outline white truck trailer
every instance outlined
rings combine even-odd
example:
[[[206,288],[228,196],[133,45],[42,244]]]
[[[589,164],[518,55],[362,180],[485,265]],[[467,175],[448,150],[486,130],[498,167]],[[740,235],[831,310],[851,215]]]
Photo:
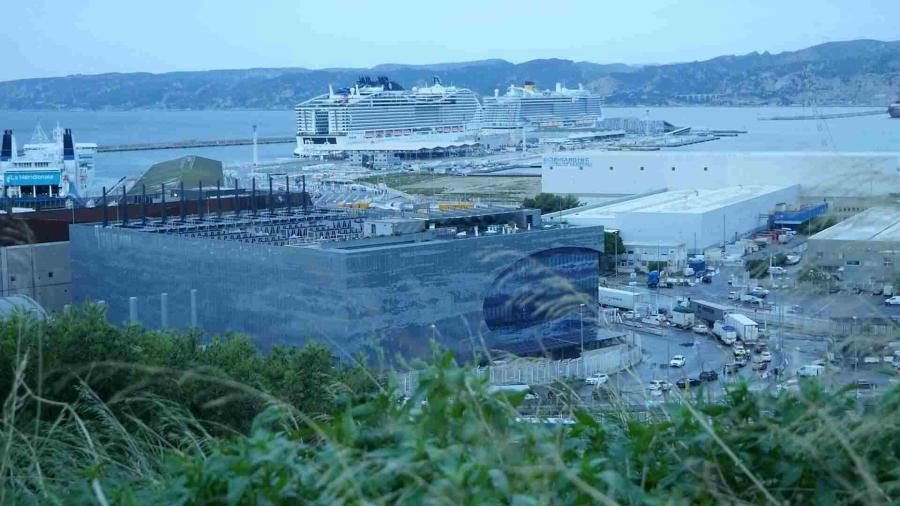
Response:
[[[746,316],[738,313],[730,313],[725,315],[725,323],[735,328],[738,337],[745,342],[755,342],[758,338],[758,324]]]
[[[638,303],[640,303],[642,294],[628,291],[604,287],[599,287],[599,303],[604,306],[614,307],[633,311]]]
[[[671,315],[671,322],[677,327],[681,329],[689,329],[693,327],[695,323],[695,317],[693,312],[688,308],[679,305],[673,308]]]

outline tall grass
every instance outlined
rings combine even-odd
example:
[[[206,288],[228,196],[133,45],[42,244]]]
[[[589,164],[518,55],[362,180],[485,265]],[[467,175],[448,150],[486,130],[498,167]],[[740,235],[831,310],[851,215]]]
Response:
[[[800,392],[774,396],[753,394],[739,384],[719,403],[704,402],[702,392],[678,398],[657,410],[637,413],[613,397],[602,417],[585,410],[574,391],[560,392],[556,423],[521,417],[522,395],[489,393],[485,381],[455,363],[450,354],[436,354],[423,368],[418,388],[410,398],[398,397],[389,376],[357,374],[367,383],[380,376],[379,388],[358,389],[337,369],[310,375],[326,382],[286,383],[285,375],[262,371],[247,382],[235,377],[243,368],[188,367],[184,369],[111,360],[68,366],[49,348],[41,355],[51,366],[36,367],[37,353],[25,334],[52,328],[6,321],[21,330],[3,406],[0,503],[221,504],[887,504],[900,496],[900,391],[892,389],[868,406],[846,392],[826,392],[814,382],[802,382]],[[289,352],[277,360],[253,362],[254,367],[287,368]],[[327,411],[315,408],[320,391],[303,396],[311,388],[331,392]],[[221,414],[234,407],[233,415],[250,418],[224,425]],[[140,344],[161,336],[128,329]],[[137,381],[142,387],[122,383],[113,388],[109,378]],[[44,344],[59,337],[44,332]],[[53,381],[40,382],[38,372]],[[199,389],[211,395],[194,397]],[[187,393],[176,388],[194,385]],[[67,375],[58,368],[72,367]]]

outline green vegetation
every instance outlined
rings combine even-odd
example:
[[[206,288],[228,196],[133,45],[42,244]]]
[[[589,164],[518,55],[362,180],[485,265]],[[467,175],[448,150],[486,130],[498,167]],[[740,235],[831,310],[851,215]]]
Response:
[[[762,258],[760,259],[753,259],[745,261],[745,269],[749,274],[751,278],[760,279],[769,275],[768,270],[770,266],[770,258]],[[787,256],[784,254],[776,254],[771,259],[771,266],[783,267],[787,262]]]
[[[540,209],[542,214],[547,214],[573,208],[582,205],[580,201],[573,195],[560,195],[548,193],[540,193],[534,197],[528,197],[523,200],[522,207],[529,208]]]
[[[604,234],[604,252],[609,255],[615,255],[613,254],[623,255],[626,253],[623,241],[622,242],[621,234],[607,231]]]
[[[838,223],[838,220],[832,216],[817,216],[805,221],[798,226],[798,233],[805,235],[813,235]]]
[[[800,382],[800,392],[773,396],[750,393],[738,383],[720,403],[704,403],[702,389],[656,410],[637,412],[613,406],[604,412],[589,412],[575,399],[558,413],[567,423],[531,423],[516,411],[525,400],[523,394],[489,394],[485,380],[456,365],[449,354],[439,354],[421,369],[417,390],[405,399],[390,380],[332,366],[330,354],[315,345],[301,350],[279,349],[264,357],[249,352],[242,337],[227,337],[200,348],[195,334],[149,332],[132,326],[121,330],[105,324],[99,310],[87,307],[43,324],[16,317],[1,323],[5,403],[0,430],[5,450],[0,458],[0,504],[17,504],[545,504],[882,504],[900,495],[900,388],[891,389],[871,407],[842,392],[826,393],[814,382]],[[350,372],[365,388],[354,389],[340,379]]]

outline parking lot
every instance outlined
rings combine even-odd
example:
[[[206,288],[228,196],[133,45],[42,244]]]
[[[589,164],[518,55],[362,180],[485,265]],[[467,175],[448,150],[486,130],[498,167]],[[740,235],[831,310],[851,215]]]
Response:
[[[611,375],[607,387],[625,399],[638,403],[652,400],[647,387],[652,380],[665,380],[673,384],[684,378],[698,378],[702,371],[716,371],[718,379],[705,383],[704,390],[716,395],[721,394],[726,383],[738,377],[748,381],[753,389],[776,389],[777,385],[796,377],[798,368],[827,358],[829,342],[827,335],[805,333],[787,328],[760,324],[760,329],[764,334],[773,358],[765,371],[753,371],[752,362],[759,357],[751,353],[750,363],[733,376],[723,374],[723,366],[734,361],[732,347],[721,344],[713,335],[700,335],[671,327],[665,328],[662,335],[637,332],[644,354],[642,363],[632,371]],[[620,276],[609,281],[610,286],[626,287],[631,282],[637,284],[629,289],[646,293],[644,300],[652,310],[671,311],[678,297],[706,300],[738,308],[741,313],[756,321],[763,321],[763,314],[774,315],[780,311],[787,315],[819,319],[835,317],[900,317],[900,307],[886,306],[882,296],[813,290],[795,281],[801,266],[788,266],[784,276],[758,280],[759,285],[770,290],[765,299],[774,307],[766,309],[729,299],[729,292],[742,290],[729,285],[729,280],[744,273],[744,266],[725,266],[717,269],[709,283],[650,290],[644,286],[645,277]],[[822,379],[830,386],[839,387],[862,380],[881,386],[897,383],[899,377],[889,364],[829,364],[826,375]],[[669,361],[673,355],[685,355],[685,366],[678,368],[669,367]],[[774,367],[781,370],[780,378],[771,373]],[[583,394],[591,394],[592,387],[585,385]]]

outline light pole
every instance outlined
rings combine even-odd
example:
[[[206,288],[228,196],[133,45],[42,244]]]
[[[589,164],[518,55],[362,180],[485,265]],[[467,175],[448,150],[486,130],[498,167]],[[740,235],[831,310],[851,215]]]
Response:
[[[436,341],[436,326],[433,322],[430,326],[432,335],[432,341]]]
[[[584,303],[581,303],[579,307],[580,321],[580,334],[581,348],[581,352],[582,362],[584,359],[584,335],[583,316],[583,312],[585,305]]]

